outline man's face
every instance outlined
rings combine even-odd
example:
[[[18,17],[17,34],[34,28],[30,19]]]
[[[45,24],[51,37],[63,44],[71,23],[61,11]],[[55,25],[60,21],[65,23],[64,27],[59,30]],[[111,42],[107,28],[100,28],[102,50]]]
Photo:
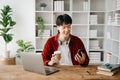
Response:
[[[70,33],[71,29],[71,24],[62,24],[64,25],[57,26],[58,31],[59,29],[60,35],[62,35],[64,37],[68,37]]]

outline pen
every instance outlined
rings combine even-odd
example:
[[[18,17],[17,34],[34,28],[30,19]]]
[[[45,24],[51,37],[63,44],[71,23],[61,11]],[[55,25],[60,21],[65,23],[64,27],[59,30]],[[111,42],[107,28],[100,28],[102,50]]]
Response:
[[[85,71],[90,75],[92,74],[88,71]]]

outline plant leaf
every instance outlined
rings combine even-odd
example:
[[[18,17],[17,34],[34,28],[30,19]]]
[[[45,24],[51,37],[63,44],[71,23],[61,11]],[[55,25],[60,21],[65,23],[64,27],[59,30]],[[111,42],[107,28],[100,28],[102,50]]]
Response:
[[[17,53],[22,52],[27,52],[35,50],[34,49],[34,47],[30,41],[26,42],[25,42],[22,40],[18,40],[16,43],[18,44],[19,48],[17,51]]]
[[[15,21],[11,21],[10,24],[10,26],[13,26],[17,23]]]
[[[5,33],[6,33],[11,29],[13,28],[3,28],[1,29],[0,30],[3,31]]]
[[[8,43],[13,39],[12,35],[14,34],[4,34],[3,37],[6,43]]]

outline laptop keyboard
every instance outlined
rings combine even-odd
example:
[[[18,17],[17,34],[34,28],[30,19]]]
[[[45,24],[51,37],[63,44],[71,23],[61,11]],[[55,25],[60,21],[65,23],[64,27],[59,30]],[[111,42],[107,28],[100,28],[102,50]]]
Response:
[[[54,72],[52,71],[51,68],[46,67],[45,70],[47,74]]]
[[[45,70],[47,74],[52,73],[57,71],[57,70],[51,67],[45,67]]]
[[[45,69],[46,73],[51,73],[51,71],[50,70],[46,70]]]

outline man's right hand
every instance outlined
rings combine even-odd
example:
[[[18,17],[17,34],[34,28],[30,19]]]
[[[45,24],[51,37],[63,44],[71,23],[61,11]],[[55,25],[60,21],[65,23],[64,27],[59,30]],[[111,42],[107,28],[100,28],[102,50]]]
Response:
[[[48,63],[49,66],[52,66],[59,63],[59,61],[55,56],[55,54],[53,54],[51,59]]]

